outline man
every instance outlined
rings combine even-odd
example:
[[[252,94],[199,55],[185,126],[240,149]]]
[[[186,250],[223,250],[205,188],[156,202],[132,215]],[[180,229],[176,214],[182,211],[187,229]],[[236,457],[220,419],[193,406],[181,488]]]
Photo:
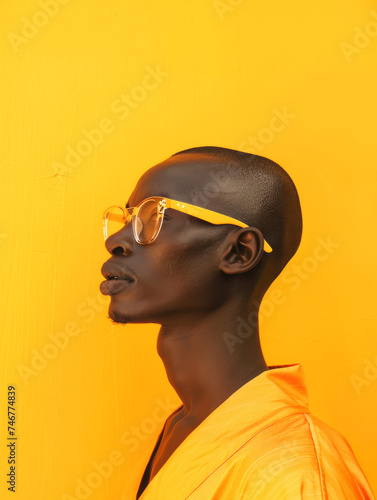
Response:
[[[101,268],[106,281],[101,284],[102,293],[110,295],[109,317],[116,323],[156,323],[161,325],[156,348],[164,364],[168,379],[183,403],[166,421],[141,480],[137,496],[140,500],[283,499],[374,499],[370,486],[347,441],[340,433],[311,415],[308,404],[304,375],[300,364],[268,366],[262,354],[258,328],[259,306],[266,291],[295,253],[301,240],[302,220],[299,198],[292,180],[281,167],[266,158],[224,148],[202,147],[182,151],[150,169],[140,178],[125,207],[112,207],[104,212],[105,245],[112,257]]]

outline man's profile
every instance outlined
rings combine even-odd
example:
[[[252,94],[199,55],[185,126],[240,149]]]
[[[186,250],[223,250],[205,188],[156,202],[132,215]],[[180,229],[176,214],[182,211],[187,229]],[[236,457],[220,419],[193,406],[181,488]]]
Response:
[[[312,415],[309,409],[304,373],[300,364],[268,366],[262,353],[258,327],[259,306],[267,290],[299,248],[302,232],[302,217],[299,197],[292,179],[278,164],[264,157],[218,147],[200,147],[181,151],[146,171],[140,178],[125,207],[112,206],[104,212],[105,245],[111,256],[102,267],[101,293],[110,295],[109,317],[116,323],[160,323],[156,349],[164,364],[168,379],[183,403],[167,418],[142,477],[136,498],[143,500],[224,499],[375,499],[372,490],[346,439],[340,433]],[[240,318],[252,325],[251,333],[240,330]]]

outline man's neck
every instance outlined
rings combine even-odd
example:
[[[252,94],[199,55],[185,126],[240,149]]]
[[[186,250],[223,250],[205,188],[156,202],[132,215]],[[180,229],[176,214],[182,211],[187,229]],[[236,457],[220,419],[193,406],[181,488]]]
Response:
[[[157,350],[164,364],[168,379],[182,401],[184,418],[189,422],[197,425],[232,394],[244,384],[264,371],[268,368],[261,350],[257,325],[253,326],[252,333],[248,337],[243,330],[243,339],[239,334],[240,321],[226,321],[218,315],[202,321],[187,323],[178,322],[179,326],[162,325],[157,339]],[[228,341],[237,335],[237,341],[233,344]]]

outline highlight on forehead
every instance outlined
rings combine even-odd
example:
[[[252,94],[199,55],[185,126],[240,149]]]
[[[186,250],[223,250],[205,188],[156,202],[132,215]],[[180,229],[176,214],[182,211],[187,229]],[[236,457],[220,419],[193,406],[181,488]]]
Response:
[[[185,155],[184,157],[177,159],[170,158],[156,165],[145,172],[140,178],[133,193],[132,203],[135,201],[139,202],[150,196],[163,196],[195,204],[195,193],[199,193],[210,188],[213,183],[213,177],[211,176],[221,168],[221,161],[203,156],[199,158],[198,155]],[[220,189],[224,192],[223,184]]]

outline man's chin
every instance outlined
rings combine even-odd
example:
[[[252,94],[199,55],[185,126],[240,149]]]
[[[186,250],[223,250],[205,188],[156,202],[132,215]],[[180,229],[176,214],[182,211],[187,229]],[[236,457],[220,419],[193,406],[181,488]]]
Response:
[[[110,303],[109,309],[108,316],[112,321],[114,323],[118,324],[122,324],[124,325],[131,322],[131,318],[130,315],[124,312],[119,310],[119,307],[114,307],[114,303]]]
[[[131,320],[130,316],[121,312],[113,310],[110,306],[108,316],[112,321],[113,323],[120,324],[126,324],[131,322]]]
[[[126,310],[122,310],[121,304],[117,304],[112,301],[109,306],[108,313],[108,318],[115,324],[126,324],[131,323],[135,324],[148,323],[152,323],[161,324],[159,320],[156,315],[152,315],[149,311],[134,310],[130,308],[125,308]]]

